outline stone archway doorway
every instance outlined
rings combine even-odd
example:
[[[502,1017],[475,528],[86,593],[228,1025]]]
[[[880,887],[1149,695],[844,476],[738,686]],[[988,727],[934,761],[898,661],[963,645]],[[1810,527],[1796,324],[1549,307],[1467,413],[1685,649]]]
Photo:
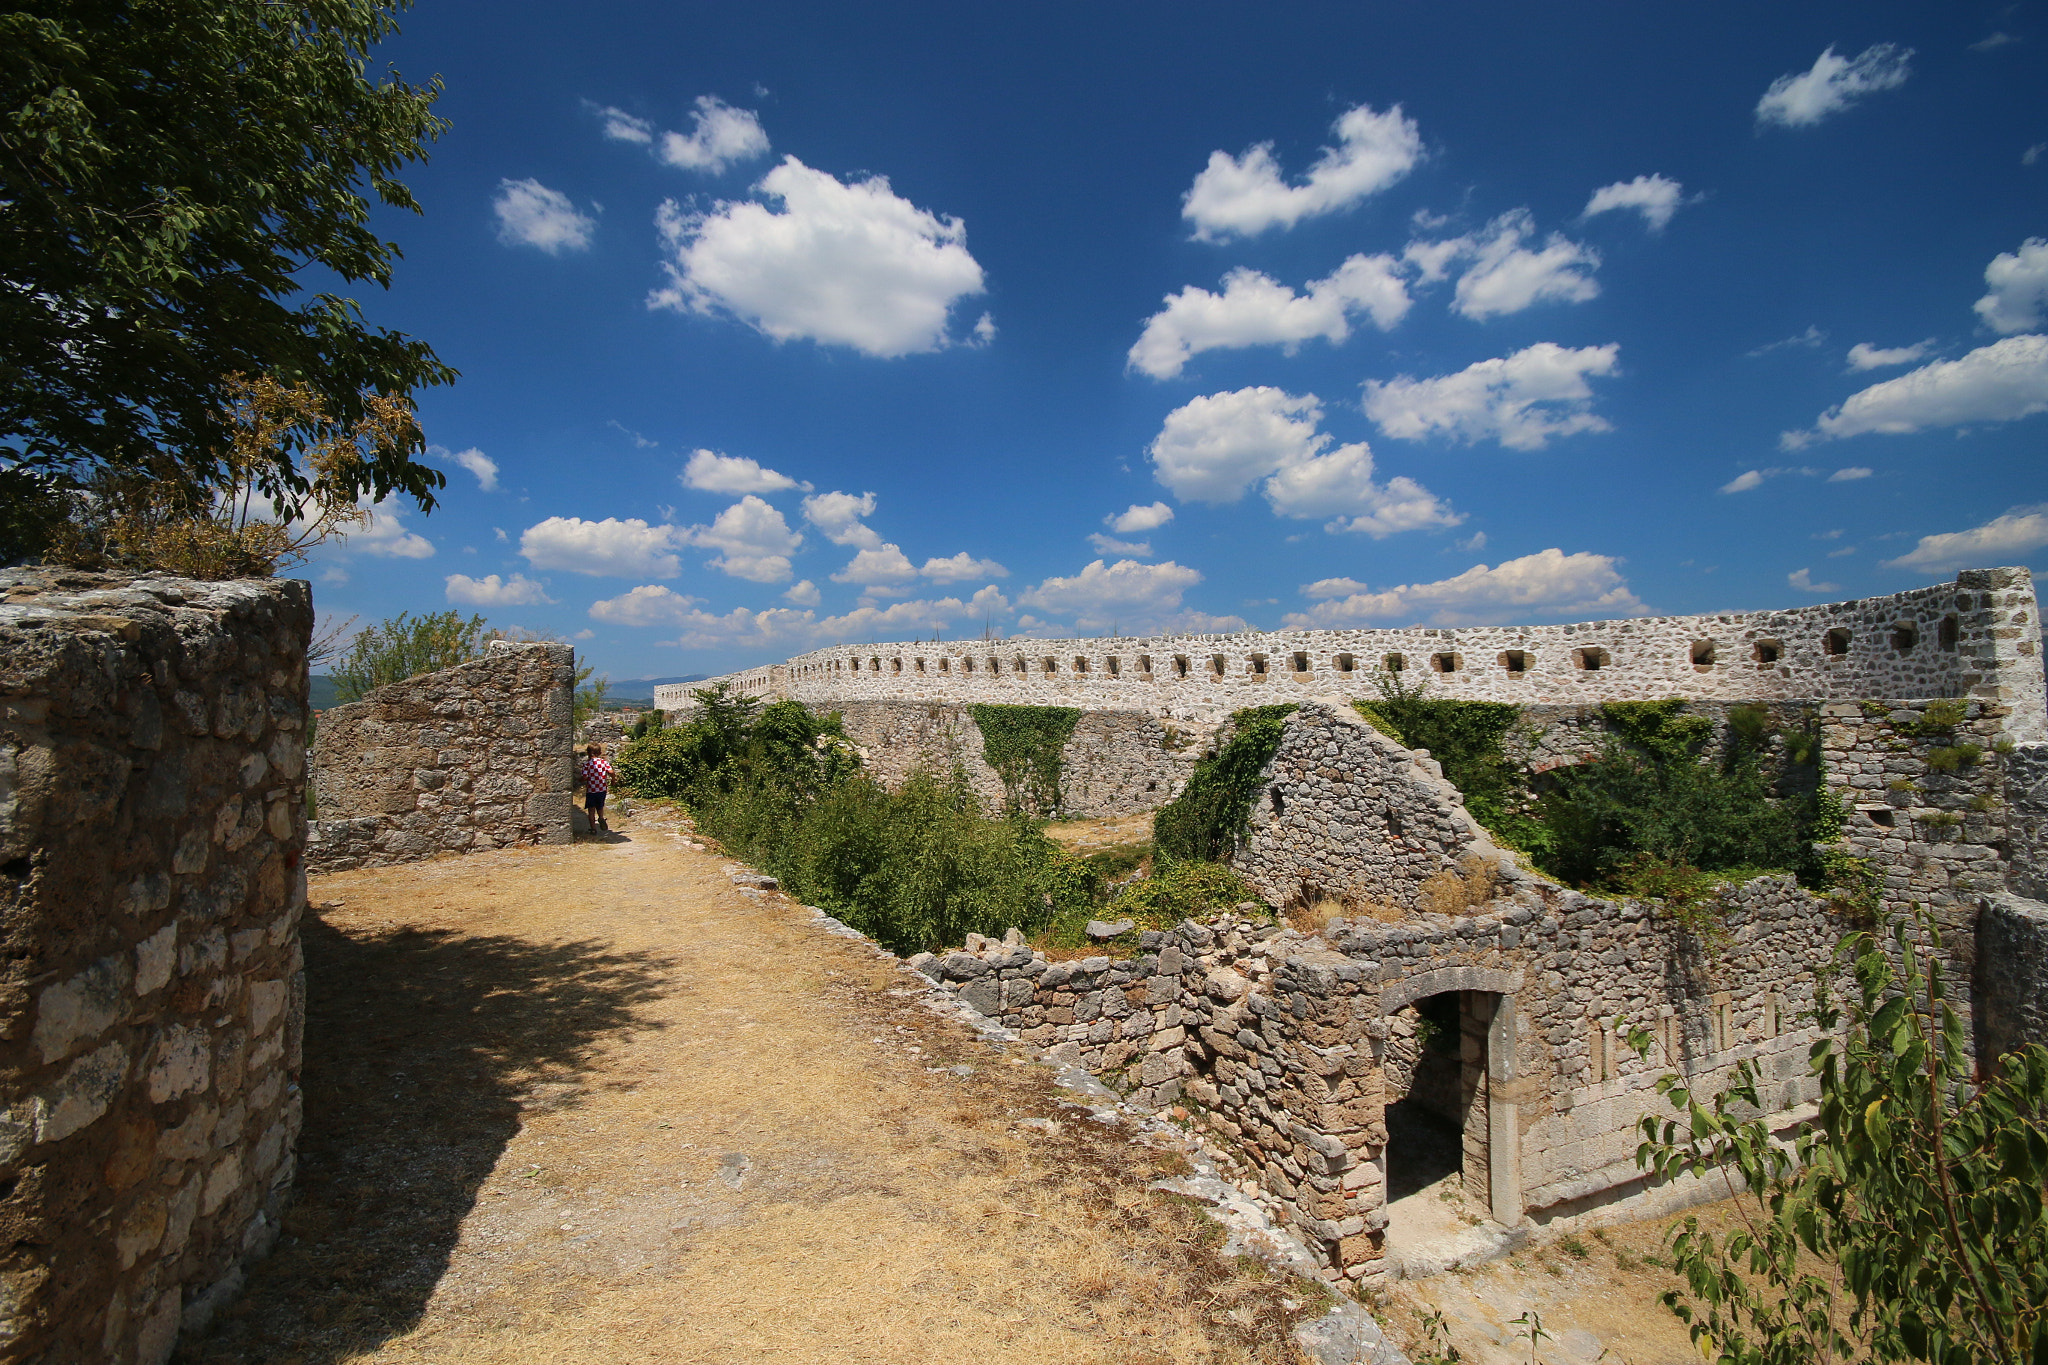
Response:
[[[1503,1230],[1523,1222],[1520,1174],[1515,991],[1520,987],[1520,974],[1493,969],[1443,968],[1416,973],[1383,989],[1380,999],[1381,1072],[1385,1096],[1386,1140],[1379,1159],[1385,1198],[1383,1243],[1395,1277],[1431,1274],[1491,1258],[1510,1244]]]
[[[1421,997],[1391,1014],[1383,1067],[1387,1101],[1386,1189],[1390,1204],[1426,1191],[1443,1192],[1447,1184],[1463,1195],[1463,1201],[1486,1217],[1492,1213],[1489,1034],[1500,996],[1489,992],[1454,990]]]

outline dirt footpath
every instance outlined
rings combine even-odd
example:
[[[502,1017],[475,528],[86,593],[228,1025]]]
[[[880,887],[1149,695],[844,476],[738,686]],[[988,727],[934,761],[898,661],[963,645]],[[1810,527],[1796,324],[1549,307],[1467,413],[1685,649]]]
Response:
[[[1288,1330],[1320,1309],[1319,1290],[1216,1260],[1220,1231],[1188,1203],[1146,1188],[1183,1163],[1062,1106],[1045,1070],[925,1011],[898,971],[863,944],[823,934],[789,902],[736,890],[717,855],[687,850],[660,811],[615,821],[613,838],[316,878],[305,934],[309,984],[305,1130],[283,1243],[207,1338],[182,1348],[185,1362],[484,1361],[548,1362],[1293,1361]]]

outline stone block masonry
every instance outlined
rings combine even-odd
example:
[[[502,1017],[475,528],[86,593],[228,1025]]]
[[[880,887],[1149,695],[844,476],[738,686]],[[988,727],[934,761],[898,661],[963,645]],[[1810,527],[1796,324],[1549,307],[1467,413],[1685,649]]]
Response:
[[[360,701],[322,712],[312,763],[316,812],[309,857],[316,870],[335,871],[413,861],[440,853],[571,842],[573,650],[565,644],[496,641],[481,659],[389,685]]]
[[[0,1362],[160,1362],[181,1330],[202,1321],[238,1286],[244,1261],[270,1248],[294,1171],[304,993],[298,922],[304,907],[306,648],[313,617],[307,583],[270,580],[218,583],[16,568],[0,572],[0,915],[6,937],[0,972]]]
[[[1459,699],[1555,704],[1670,697],[1731,701],[1881,697],[1966,698],[2009,706],[2025,725],[2042,726],[2044,688],[2038,608],[2027,568],[1965,570],[1951,583],[1858,601],[1766,611],[1539,626],[1280,631],[1176,637],[877,644],[821,648],[779,664],[687,686],[657,687],[657,706],[683,710],[689,689],[724,681],[745,695],[791,698],[828,709],[861,700],[1012,703],[1139,711],[1172,719],[1216,720],[1241,707],[1329,695],[1370,696],[1372,672],[1386,666],[1429,679],[1436,695]],[[2022,741],[2048,740],[2048,727],[2015,734]]]

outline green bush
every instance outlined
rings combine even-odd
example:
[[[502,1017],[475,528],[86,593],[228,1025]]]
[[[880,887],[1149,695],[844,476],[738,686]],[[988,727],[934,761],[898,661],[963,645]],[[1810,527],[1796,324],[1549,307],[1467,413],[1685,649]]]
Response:
[[[1614,728],[1596,761],[1556,773],[1554,789],[1540,800],[1540,813],[1555,842],[1542,867],[1572,884],[1619,889],[1626,870],[1643,864],[1713,872],[1744,868],[1799,869],[1811,861],[1805,825],[1812,823],[1812,803],[1777,799],[1763,771],[1757,751],[1737,732],[1719,762],[1703,754],[1713,729],[1707,717],[1685,714],[1682,701],[1610,703],[1602,709]]]
[[[1186,918],[1199,918],[1247,901],[1259,901],[1258,895],[1232,868],[1220,862],[1168,862],[1153,876],[1126,885],[1112,899],[1103,913],[1109,919],[1130,918],[1142,928],[1168,928]]]
[[[1170,861],[1211,862],[1230,857],[1248,824],[1251,801],[1261,773],[1280,745],[1286,717],[1299,708],[1292,703],[1243,709],[1232,715],[1227,740],[1216,753],[1199,761],[1181,795],[1154,814],[1154,839],[1159,852]]]
[[[787,788],[754,781],[711,796],[696,807],[699,827],[727,848],[780,878],[788,892],[831,913],[894,951],[906,953],[958,945],[969,931],[998,936],[1012,925],[1035,935],[1061,915],[1090,907],[1098,884],[1092,871],[1022,818],[988,819],[959,770],[946,779],[920,771],[893,793],[863,774],[844,776],[808,803]]]

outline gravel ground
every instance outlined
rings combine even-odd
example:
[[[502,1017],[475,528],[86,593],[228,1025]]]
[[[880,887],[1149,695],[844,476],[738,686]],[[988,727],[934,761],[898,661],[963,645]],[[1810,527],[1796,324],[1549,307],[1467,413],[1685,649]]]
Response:
[[[689,847],[672,814],[642,805],[640,818],[614,816],[614,835],[562,848],[515,850],[316,878],[308,925],[307,1120],[294,1203],[280,1248],[206,1338],[181,1347],[184,1362],[515,1361],[1093,1362],[1295,1361],[1287,1333],[1326,1303],[1320,1289],[1217,1254],[1223,1235],[1192,1203],[1147,1188],[1185,1162],[1064,1106],[1045,1069],[926,1011],[899,969],[864,944],[827,935],[780,896],[737,889],[718,854]]]

